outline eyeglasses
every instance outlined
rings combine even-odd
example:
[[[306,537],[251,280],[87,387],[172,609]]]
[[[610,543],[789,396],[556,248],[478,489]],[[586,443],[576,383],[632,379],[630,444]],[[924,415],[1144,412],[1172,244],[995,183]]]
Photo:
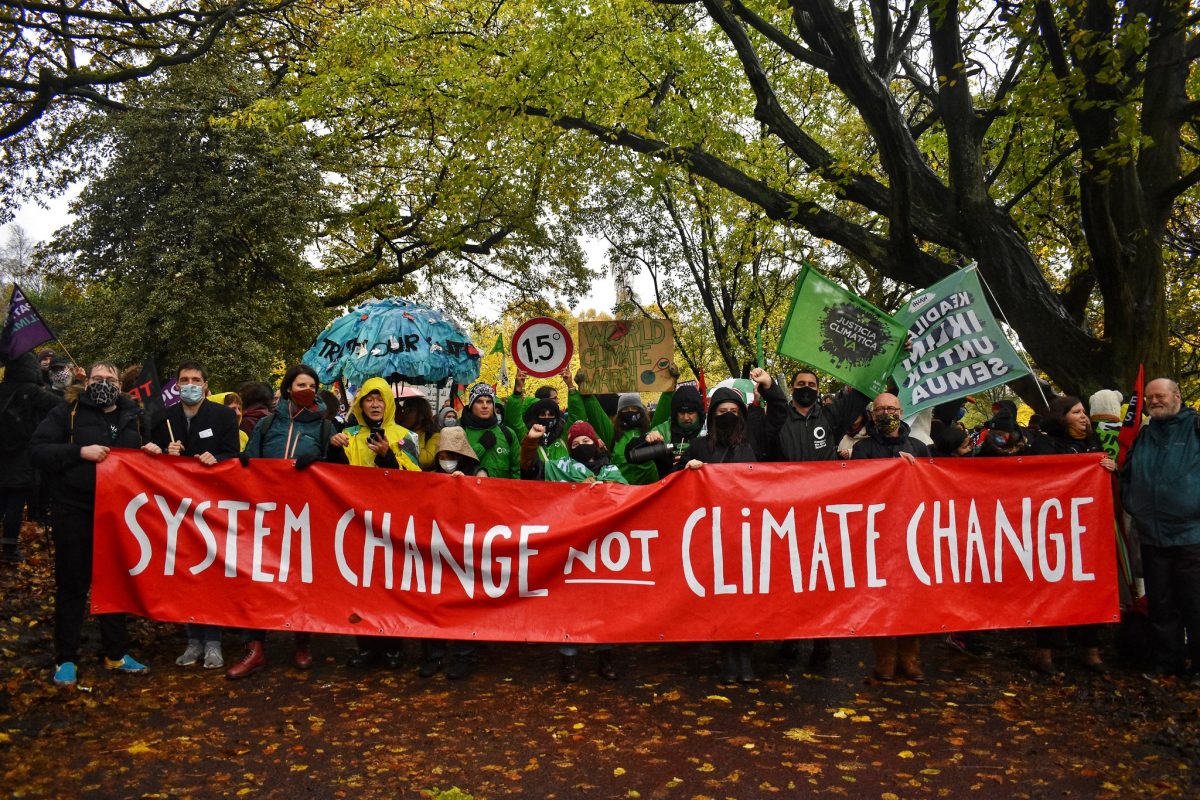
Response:
[[[112,386],[119,388],[121,384],[119,378],[105,378],[97,376],[93,376],[88,379],[89,384],[107,383]]]
[[[901,409],[897,407],[876,407],[874,411],[885,413],[892,415],[900,415]]]

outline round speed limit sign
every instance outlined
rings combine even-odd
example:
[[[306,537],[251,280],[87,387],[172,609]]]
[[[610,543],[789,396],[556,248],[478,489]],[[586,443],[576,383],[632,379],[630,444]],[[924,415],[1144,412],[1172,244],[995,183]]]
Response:
[[[542,317],[529,320],[521,324],[514,334],[511,345],[511,353],[518,368],[534,377],[545,378],[556,375],[569,365],[573,350],[573,342],[566,328],[554,319]]]

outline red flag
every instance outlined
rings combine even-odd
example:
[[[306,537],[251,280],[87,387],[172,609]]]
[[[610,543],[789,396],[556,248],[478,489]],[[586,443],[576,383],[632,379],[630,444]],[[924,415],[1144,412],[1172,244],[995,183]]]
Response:
[[[705,405],[706,409],[708,400],[704,369],[702,367],[698,372],[697,378],[698,390]]]
[[[1118,438],[1119,446],[1118,459],[1118,466],[1122,465],[1128,452],[1140,430],[1142,424],[1144,384],[1144,365],[1140,364],[1137,376]]]

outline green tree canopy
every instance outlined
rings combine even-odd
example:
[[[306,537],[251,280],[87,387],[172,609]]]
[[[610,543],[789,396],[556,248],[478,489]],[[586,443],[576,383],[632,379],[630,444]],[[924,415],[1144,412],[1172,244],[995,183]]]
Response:
[[[53,322],[79,358],[107,357],[127,364],[152,354],[164,372],[186,357],[207,363],[215,386],[229,387],[239,380],[269,376],[281,360],[298,357],[326,320],[312,288],[312,268],[303,255],[316,239],[319,222],[330,214],[324,182],[306,136],[272,137],[260,129],[227,125],[216,121],[256,100],[269,86],[268,76],[237,60],[216,57],[199,61],[134,89],[132,109],[111,118],[104,165],[71,207],[78,220],[58,233],[50,246],[59,288],[51,303],[70,310]]]

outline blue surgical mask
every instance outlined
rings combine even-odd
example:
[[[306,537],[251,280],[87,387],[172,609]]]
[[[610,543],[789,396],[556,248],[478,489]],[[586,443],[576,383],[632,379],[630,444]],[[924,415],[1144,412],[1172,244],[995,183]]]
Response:
[[[187,384],[179,387],[180,398],[183,403],[190,406],[199,404],[204,396],[204,386],[197,384]]]

